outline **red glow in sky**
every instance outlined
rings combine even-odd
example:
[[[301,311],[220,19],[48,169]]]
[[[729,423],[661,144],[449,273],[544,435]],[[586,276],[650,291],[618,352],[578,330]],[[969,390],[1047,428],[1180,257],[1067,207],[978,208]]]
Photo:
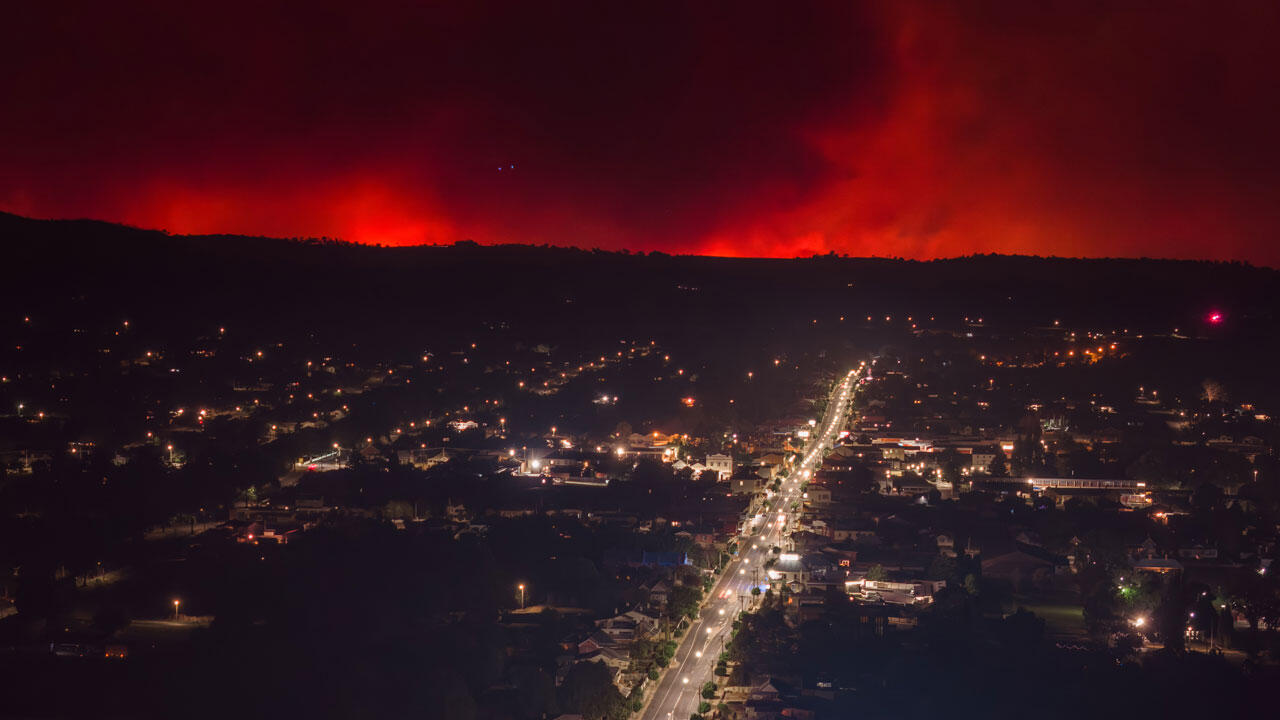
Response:
[[[1280,67],[1280,5],[1273,2],[1102,3],[1012,0],[777,3],[409,3],[390,0],[266,4],[232,0],[218,3],[30,3],[11,9],[0,38],[0,59],[10,80],[0,124],[0,210],[42,217],[91,217],[180,232],[339,237],[365,243],[514,242],[732,255],[792,256],[823,252],[925,258],[982,252],[1240,259],[1280,267],[1280,95],[1271,90],[1273,67]]]

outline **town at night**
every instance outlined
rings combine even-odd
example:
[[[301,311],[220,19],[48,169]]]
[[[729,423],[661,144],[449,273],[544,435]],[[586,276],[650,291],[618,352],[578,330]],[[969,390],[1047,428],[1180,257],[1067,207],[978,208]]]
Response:
[[[16,7],[0,32],[8,86],[0,130],[0,536],[0,718],[414,718],[456,720],[826,720],[1268,717],[1280,673],[1280,386],[1275,376],[1280,349],[1280,103],[1271,88],[1280,11],[1273,3],[761,2],[723,3],[125,3]]]

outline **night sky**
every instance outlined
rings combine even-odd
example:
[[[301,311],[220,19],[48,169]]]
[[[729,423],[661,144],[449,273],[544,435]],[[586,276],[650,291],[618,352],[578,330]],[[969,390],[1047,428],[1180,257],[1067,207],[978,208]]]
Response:
[[[511,242],[734,255],[786,256],[824,252],[923,258],[984,252],[1237,259],[1280,265],[1280,2],[1005,0],[965,2],[487,2],[477,1],[135,2],[11,3],[0,26],[0,209],[38,217],[90,217],[179,232],[338,237],[368,243]]]

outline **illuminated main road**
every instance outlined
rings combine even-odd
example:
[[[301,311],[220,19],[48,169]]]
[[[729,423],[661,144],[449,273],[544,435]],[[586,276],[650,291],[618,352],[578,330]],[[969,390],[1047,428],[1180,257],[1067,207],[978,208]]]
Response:
[[[749,608],[752,600],[751,589],[768,583],[764,564],[771,556],[772,547],[781,545],[785,535],[794,524],[795,514],[788,511],[791,503],[800,497],[800,486],[809,476],[837,435],[864,367],[849,372],[834,388],[823,419],[814,425],[803,455],[775,497],[774,508],[757,521],[753,520],[739,540],[739,550],[713,588],[698,617],[687,630],[678,647],[671,666],[660,681],[643,715],[644,720],[687,720],[702,700],[701,688],[709,680],[724,681],[713,675],[716,659],[728,641],[732,621],[738,609]]]

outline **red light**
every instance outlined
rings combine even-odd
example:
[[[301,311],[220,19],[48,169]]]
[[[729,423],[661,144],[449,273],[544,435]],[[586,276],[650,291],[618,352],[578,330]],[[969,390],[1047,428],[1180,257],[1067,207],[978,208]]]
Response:
[[[1213,312],[1208,315],[1207,319],[1209,323],[1213,324],[1217,324],[1221,323],[1223,319],[1223,315],[1219,312]]]

